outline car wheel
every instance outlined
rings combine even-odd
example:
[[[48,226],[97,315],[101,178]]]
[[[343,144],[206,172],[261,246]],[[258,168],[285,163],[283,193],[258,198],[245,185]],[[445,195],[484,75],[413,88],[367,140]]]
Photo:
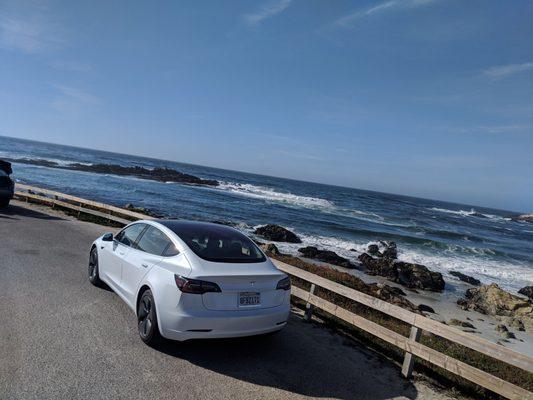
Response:
[[[8,207],[10,201],[8,200],[2,200],[4,201],[0,201],[0,208]]]
[[[138,331],[143,342],[151,346],[161,341],[162,338],[160,334],[157,321],[157,317],[155,303],[151,290],[145,290],[143,293],[139,302],[137,313],[138,321]]]
[[[89,280],[93,285],[97,286],[101,286],[102,281],[101,281],[99,277],[98,260],[98,255],[96,247],[93,247],[91,250],[89,260],[88,272]]]

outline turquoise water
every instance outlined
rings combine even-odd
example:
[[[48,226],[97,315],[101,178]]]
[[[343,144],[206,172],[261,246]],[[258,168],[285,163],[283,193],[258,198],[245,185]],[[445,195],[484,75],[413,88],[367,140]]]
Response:
[[[380,240],[393,240],[398,243],[400,259],[421,263],[444,274],[447,281],[453,283],[455,279],[446,273],[451,270],[458,270],[476,277],[484,283],[495,282],[510,290],[533,284],[533,223],[511,221],[511,212],[467,205],[270,177],[187,164],[37,142],[0,137],[0,157],[52,160],[62,165],[76,162],[114,164],[151,168],[164,166],[207,179],[217,179],[221,184],[217,187],[206,187],[144,180],[133,177],[108,175],[13,163],[14,178],[18,182],[54,189],[87,198],[122,206],[128,203],[149,208],[164,216],[198,220],[224,220],[236,222],[243,231],[251,233],[256,225],[274,223],[293,229],[301,237],[305,245],[313,245],[333,250],[353,260],[371,243]],[[296,253],[299,245],[281,244],[283,250]]]

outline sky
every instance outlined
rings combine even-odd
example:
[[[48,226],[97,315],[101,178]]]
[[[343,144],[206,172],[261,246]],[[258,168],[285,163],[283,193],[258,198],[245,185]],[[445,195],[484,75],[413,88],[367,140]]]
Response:
[[[213,1],[48,1],[0,0],[0,135],[38,140],[324,183],[514,210],[533,212],[533,1],[423,0],[347,1],[305,0]]]

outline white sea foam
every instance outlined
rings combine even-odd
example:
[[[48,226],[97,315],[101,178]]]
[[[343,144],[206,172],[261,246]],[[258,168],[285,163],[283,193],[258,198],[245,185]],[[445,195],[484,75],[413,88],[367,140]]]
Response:
[[[433,207],[429,210],[445,213],[457,215],[465,217],[474,216],[481,216],[490,219],[494,220],[509,221],[512,219],[510,218],[502,217],[497,215],[481,213],[472,208],[470,211],[464,210],[452,210],[435,207]]]
[[[224,190],[243,196],[283,203],[290,205],[316,209],[333,208],[334,204],[328,200],[320,198],[311,197],[293,194],[294,193],[281,192],[269,187],[258,186],[250,184],[245,184],[226,182],[221,182],[218,188]]]

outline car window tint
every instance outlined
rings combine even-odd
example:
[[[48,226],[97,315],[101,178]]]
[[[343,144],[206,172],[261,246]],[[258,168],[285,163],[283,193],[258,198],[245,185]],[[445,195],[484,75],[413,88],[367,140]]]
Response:
[[[133,246],[139,235],[144,229],[147,225],[138,223],[127,227],[117,235],[116,239],[121,243],[127,246]]]
[[[152,226],[149,226],[146,232],[142,236],[138,242],[136,246],[137,249],[151,254],[159,255],[163,255],[168,246],[172,243],[165,234],[158,229]]]
[[[175,256],[179,254],[179,251],[174,244],[175,243],[170,242],[163,254],[164,257],[171,257]]]

